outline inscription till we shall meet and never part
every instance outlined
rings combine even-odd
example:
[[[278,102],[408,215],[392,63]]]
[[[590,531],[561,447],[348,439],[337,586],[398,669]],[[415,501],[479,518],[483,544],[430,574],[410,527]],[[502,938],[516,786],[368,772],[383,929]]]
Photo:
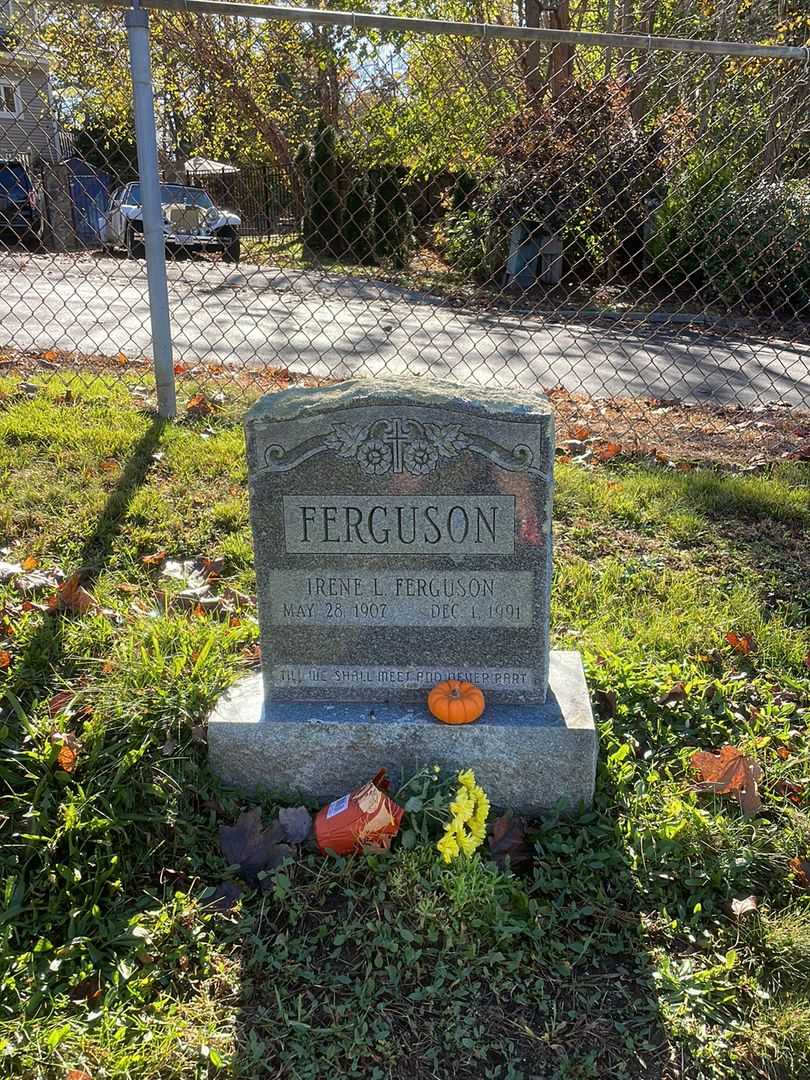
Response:
[[[265,689],[270,700],[420,701],[436,673],[477,672],[492,701],[543,702],[547,685],[552,421],[547,402],[529,395],[518,405],[504,395],[482,391],[471,401],[434,385],[412,389],[400,383],[347,383],[337,387],[267,396],[249,415],[246,424]]]

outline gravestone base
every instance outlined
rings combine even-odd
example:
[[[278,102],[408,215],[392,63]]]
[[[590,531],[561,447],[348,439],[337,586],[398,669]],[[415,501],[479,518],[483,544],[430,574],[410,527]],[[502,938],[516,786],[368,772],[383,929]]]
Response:
[[[348,702],[274,703],[266,708],[261,672],[240,679],[218,702],[208,720],[209,758],[212,770],[227,783],[249,794],[260,791],[327,802],[358,787],[385,765],[395,788],[422,766],[436,764],[449,771],[472,768],[495,806],[531,816],[558,805],[571,808],[592,802],[597,758],[597,738],[580,653],[568,651],[550,652],[549,691],[545,705],[491,704],[477,723],[457,727],[440,724],[421,705]]]

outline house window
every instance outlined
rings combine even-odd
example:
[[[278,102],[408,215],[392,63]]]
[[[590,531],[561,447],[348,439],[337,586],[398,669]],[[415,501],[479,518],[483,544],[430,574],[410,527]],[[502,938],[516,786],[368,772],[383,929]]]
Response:
[[[16,116],[18,112],[18,106],[16,90],[15,86],[11,83],[5,82],[0,82],[0,116]]]

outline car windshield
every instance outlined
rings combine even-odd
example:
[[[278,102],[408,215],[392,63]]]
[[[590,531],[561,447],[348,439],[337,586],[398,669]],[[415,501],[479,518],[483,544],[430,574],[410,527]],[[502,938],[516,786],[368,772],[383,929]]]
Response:
[[[202,189],[178,185],[163,184],[160,189],[162,205],[179,204],[209,209],[213,207],[213,203],[209,195]],[[126,201],[133,205],[141,205],[140,184],[133,184],[130,188]]]
[[[26,199],[31,188],[26,172],[21,165],[13,165],[5,164],[0,166],[0,196],[17,201],[22,201]]]

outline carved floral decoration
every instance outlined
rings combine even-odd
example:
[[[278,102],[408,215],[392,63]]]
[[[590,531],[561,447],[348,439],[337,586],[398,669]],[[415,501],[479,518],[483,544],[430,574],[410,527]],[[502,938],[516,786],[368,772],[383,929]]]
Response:
[[[368,425],[334,424],[324,444],[342,459],[354,459],[363,471],[373,475],[383,475],[390,472],[422,475],[433,471],[442,461],[456,457],[470,445],[459,424],[437,424],[408,419],[379,419]]]

